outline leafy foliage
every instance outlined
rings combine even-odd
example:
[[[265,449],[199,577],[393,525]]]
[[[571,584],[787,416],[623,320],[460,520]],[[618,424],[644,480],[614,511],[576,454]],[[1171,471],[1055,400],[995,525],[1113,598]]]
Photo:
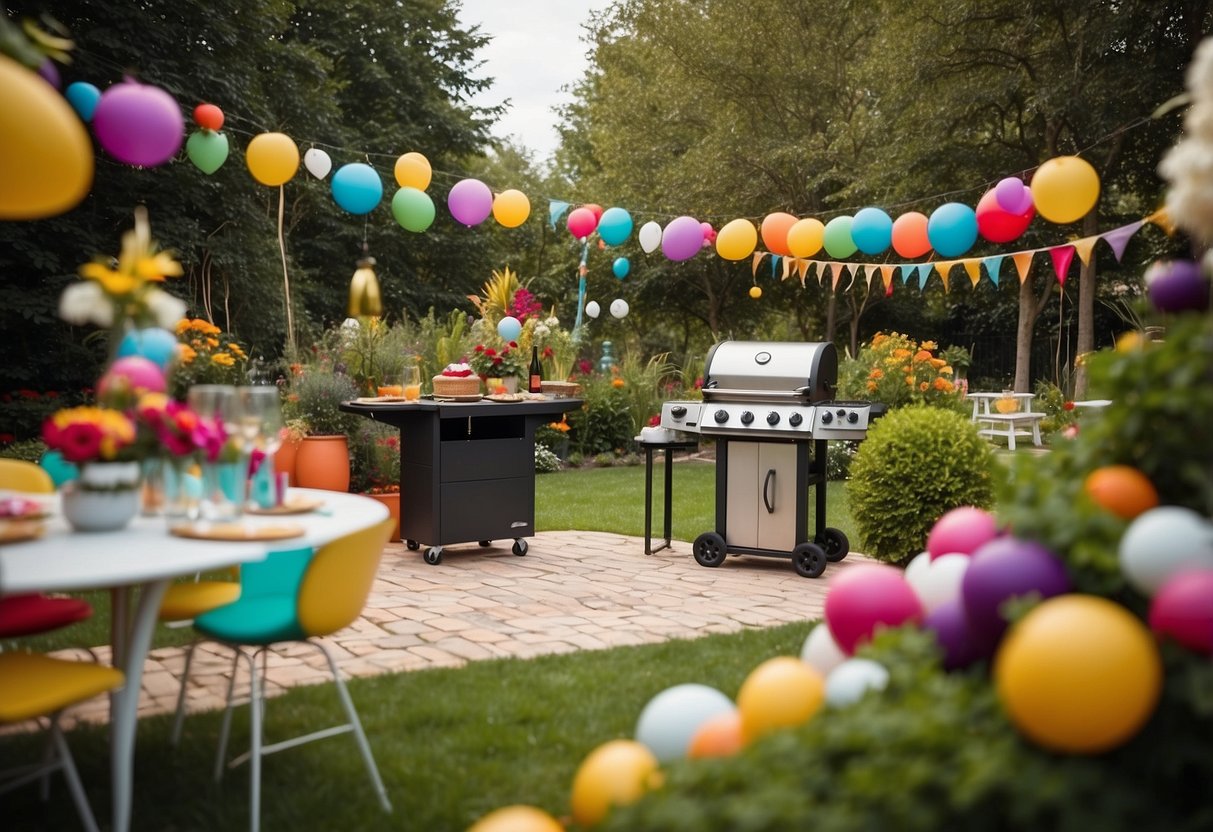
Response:
[[[953,380],[954,370],[945,359],[934,355],[937,345],[929,340],[919,343],[897,332],[888,333],[878,332],[860,350],[856,357],[844,359],[841,369],[840,391],[843,397],[881,402],[892,408],[917,403],[962,410],[961,394]]]

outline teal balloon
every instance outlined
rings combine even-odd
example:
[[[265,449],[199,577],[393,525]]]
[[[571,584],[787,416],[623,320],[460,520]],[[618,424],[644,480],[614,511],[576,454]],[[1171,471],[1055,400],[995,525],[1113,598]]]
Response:
[[[617,246],[625,242],[631,234],[633,229],[633,220],[628,211],[620,207],[611,207],[604,212],[599,220],[597,228],[600,237],[606,245]]]
[[[116,357],[138,356],[151,361],[166,372],[177,353],[178,340],[174,334],[166,330],[158,328],[147,328],[127,332],[119,344]]]
[[[343,166],[334,173],[330,183],[331,191],[334,199],[340,207],[352,214],[359,215],[367,214],[377,206],[383,195],[383,185],[379,176],[371,166],[363,163],[351,163]]]
[[[75,111],[84,122],[91,122],[93,116],[101,97],[101,91],[94,85],[87,82],[77,81],[69,85],[64,92],[64,96]]]
[[[394,195],[391,204],[391,208],[393,215],[400,226],[409,231],[418,233],[426,231],[435,219],[435,206],[430,196],[423,191],[412,187],[402,187]]]
[[[975,211],[967,205],[953,202],[942,205],[931,214],[928,220],[927,236],[931,245],[940,257],[954,257],[965,253],[973,246],[977,238],[979,229]]]
[[[857,212],[853,219],[851,227],[851,236],[858,250],[868,255],[877,255],[888,249],[892,240],[893,221],[883,210],[873,207],[866,207]]]
[[[844,215],[833,218],[826,224],[824,232],[824,247],[828,255],[834,258],[845,258],[857,252],[857,246],[852,236],[853,217]]]
[[[627,257],[619,257],[614,260],[612,266],[613,273],[618,279],[622,280],[626,278],[630,271],[630,263]]]
[[[505,316],[499,322],[497,326],[498,333],[506,342],[516,340],[519,336],[522,330],[521,322],[516,318],[512,316]]]
[[[226,134],[208,130],[200,130],[191,135],[186,144],[187,156],[193,164],[206,174],[212,174],[223,165],[229,154],[229,143]]]

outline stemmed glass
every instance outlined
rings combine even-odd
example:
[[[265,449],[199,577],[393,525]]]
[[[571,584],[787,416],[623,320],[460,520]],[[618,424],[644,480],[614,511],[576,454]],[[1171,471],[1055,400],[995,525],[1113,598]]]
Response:
[[[224,432],[224,448],[216,461],[203,460],[203,490],[200,512],[203,520],[233,520],[241,515],[247,466],[244,460],[242,437],[238,429],[241,417],[239,403],[234,386],[206,384],[191,387],[187,395],[187,402],[190,408],[201,417],[222,425]],[[225,459],[234,449],[238,458],[235,462]]]
[[[260,466],[253,478],[252,499],[264,508],[276,502],[276,486],[273,475],[273,458],[282,441],[282,429],[284,425],[278,388],[270,385],[240,386],[236,391],[240,411],[239,431],[244,442],[246,456],[251,456],[256,449],[264,453]]]

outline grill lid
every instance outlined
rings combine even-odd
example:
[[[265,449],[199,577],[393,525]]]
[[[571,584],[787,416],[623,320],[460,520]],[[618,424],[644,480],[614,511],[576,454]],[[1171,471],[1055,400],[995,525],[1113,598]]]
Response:
[[[792,399],[810,402],[824,401],[833,397],[837,380],[837,351],[832,342],[787,342],[721,341],[711,348],[705,364],[704,399],[712,401],[772,401]]]

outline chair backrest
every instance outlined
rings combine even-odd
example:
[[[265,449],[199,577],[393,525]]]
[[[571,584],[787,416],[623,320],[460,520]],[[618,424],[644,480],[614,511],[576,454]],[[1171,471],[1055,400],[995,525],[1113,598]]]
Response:
[[[13,490],[28,493],[53,493],[55,489],[54,481],[48,473],[37,464],[23,460],[0,458],[0,488]]]
[[[297,601],[298,622],[308,636],[326,635],[342,629],[356,620],[361,613],[371,588],[383,550],[395,527],[395,519],[389,518],[376,525],[335,540],[317,550],[310,563],[301,585]]]

